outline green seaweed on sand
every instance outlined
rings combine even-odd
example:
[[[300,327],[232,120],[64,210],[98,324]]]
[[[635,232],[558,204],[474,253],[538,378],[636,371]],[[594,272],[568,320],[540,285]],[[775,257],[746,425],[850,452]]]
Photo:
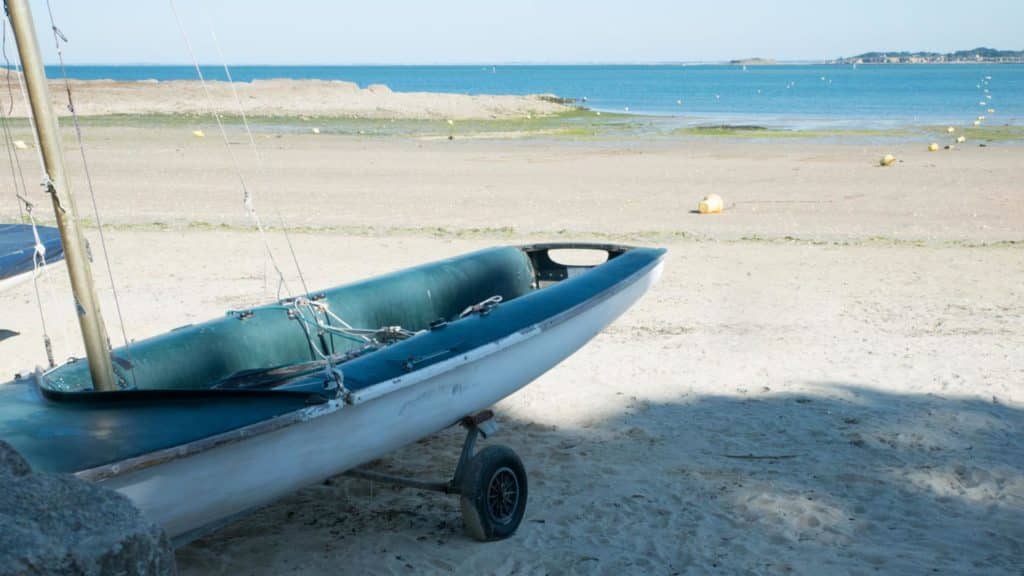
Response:
[[[783,139],[795,139],[836,138],[853,137],[857,138],[874,137],[903,137],[909,134],[908,130],[902,128],[896,129],[809,129],[805,130],[774,128],[755,125],[707,125],[678,128],[672,131],[672,135],[679,136],[696,136],[742,138]]]
[[[645,123],[629,115],[601,113],[580,108],[552,115],[536,115],[528,114],[512,117],[467,119],[431,118],[378,118],[306,115],[254,116],[246,118],[254,132],[268,134],[307,134],[316,129],[318,134],[330,134],[367,137],[402,137],[446,139],[450,135],[456,138],[519,138],[542,137],[578,139],[614,135],[642,134],[650,130]],[[156,128],[173,129],[182,128],[211,130],[216,124],[210,115],[186,114],[114,114],[100,116],[82,117],[82,124],[95,127]],[[221,122],[230,129],[242,126],[242,117],[235,115],[221,115]]]
[[[426,139],[483,139],[538,138],[574,140],[612,138],[686,138],[781,139],[832,140],[857,139],[940,140],[948,137],[945,126],[912,126],[885,128],[823,128],[795,129],[743,124],[680,126],[670,120],[618,113],[598,112],[581,108],[551,115],[524,115],[512,117],[464,119],[432,118],[376,118],[300,115],[262,116],[249,117],[248,121],[254,132],[266,135],[311,134],[315,127],[319,134],[364,137],[402,137]],[[116,114],[81,118],[83,125],[101,127],[177,129],[203,129],[209,137],[215,135],[215,122],[209,114]],[[1024,125],[985,125],[959,128],[955,135],[964,135],[969,141],[988,142],[1007,142],[1024,141]],[[242,126],[242,117],[235,115],[221,115],[222,122],[234,131]],[[27,123],[19,124],[15,121],[15,131],[27,130]]]
[[[1007,124],[1005,125],[996,125],[973,127],[966,127],[960,132],[968,141],[1003,142],[1024,141],[1024,126],[1012,125]]]

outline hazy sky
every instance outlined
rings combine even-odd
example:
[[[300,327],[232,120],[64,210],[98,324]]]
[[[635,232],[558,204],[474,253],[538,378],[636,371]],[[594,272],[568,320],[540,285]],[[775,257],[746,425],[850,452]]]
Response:
[[[467,63],[533,62],[537,63],[711,61],[757,56],[787,60],[824,59],[874,50],[914,50],[947,51],[984,45],[1004,49],[1024,49],[1024,0],[989,0],[983,3],[958,0],[858,0],[850,3],[823,0],[733,1],[634,0],[630,2],[567,0],[334,0],[176,0],[201,62],[219,63],[207,23],[212,23],[228,61],[235,64]],[[70,40],[64,55],[69,63],[187,63],[189,58],[166,0],[51,0],[59,26]],[[44,0],[31,0],[47,61],[55,60]]]

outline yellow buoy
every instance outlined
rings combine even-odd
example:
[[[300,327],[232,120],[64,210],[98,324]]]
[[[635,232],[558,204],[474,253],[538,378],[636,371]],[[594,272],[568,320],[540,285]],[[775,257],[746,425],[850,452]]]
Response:
[[[880,161],[880,165],[885,167],[891,166],[896,163],[896,158],[891,154],[886,154]]]
[[[698,211],[702,214],[710,214],[721,213],[724,207],[724,203],[721,197],[716,194],[709,194],[701,200],[698,206]]]
[[[193,136],[201,138],[206,136],[202,130],[195,130],[192,132]]]
[[[928,149],[930,152],[938,151],[940,147],[939,146],[938,144],[933,142],[934,143],[929,144]]]

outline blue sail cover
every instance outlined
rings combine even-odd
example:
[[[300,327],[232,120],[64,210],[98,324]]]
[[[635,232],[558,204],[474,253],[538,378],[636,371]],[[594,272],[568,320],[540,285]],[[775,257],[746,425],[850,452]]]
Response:
[[[33,270],[33,258],[35,247],[35,241],[31,225],[25,224],[0,224],[0,281]],[[64,253],[59,231],[55,228],[39,226],[37,228],[42,244],[46,247],[45,258],[47,264],[52,264],[63,259]]]

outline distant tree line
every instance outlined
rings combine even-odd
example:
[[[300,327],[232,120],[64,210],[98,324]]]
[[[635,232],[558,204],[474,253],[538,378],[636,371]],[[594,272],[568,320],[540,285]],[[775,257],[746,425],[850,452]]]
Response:
[[[969,50],[964,50],[948,53],[922,52],[870,52],[850,57],[845,57],[831,61],[832,63],[847,64],[902,64],[925,63],[1024,63],[1024,51],[1011,51],[980,47]]]

